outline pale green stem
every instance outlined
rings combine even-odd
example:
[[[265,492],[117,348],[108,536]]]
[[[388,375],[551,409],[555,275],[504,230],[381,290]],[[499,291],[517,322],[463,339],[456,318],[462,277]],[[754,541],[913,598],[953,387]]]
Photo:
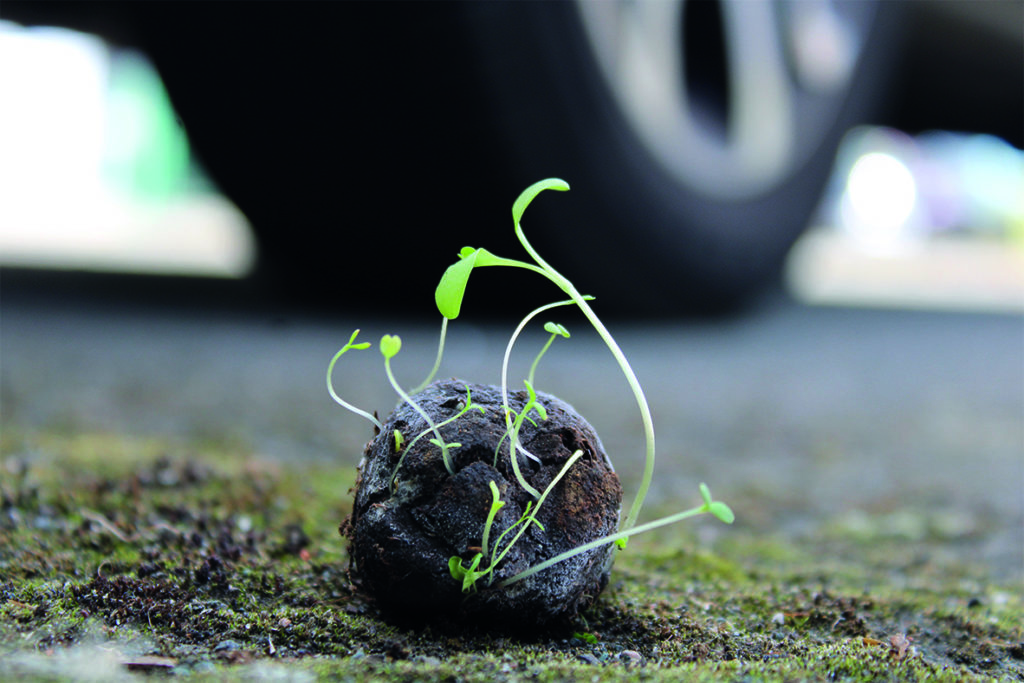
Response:
[[[534,381],[535,372],[539,362],[559,334],[551,334],[551,335],[545,344],[535,358],[528,373],[527,381],[532,385]]]
[[[610,544],[633,535],[641,533],[672,524],[710,511],[707,505],[702,505],[676,514],[623,530],[589,542],[555,556],[498,583],[497,588],[504,588],[514,583],[525,579],[556,564],[593,549]]]
[[[399,470],[404,461],[405,456],[421,438],[431,431],[431,427],[422,431],[407,444],[402,453],[389,481],[389,485],[393,487]],[[481,406],[473,405],[469,401],[466,406],[456,414],[437,424],[435,428],[435,432],[441,428],[453,422],[471,409],[479,409],[484,412]],[[467,392],[467,401],[471,400]]]
[[[537,458],[530,453],[518,443],[518,429],[516,425],[520,424],[519,420],[513,423],[508,412],[506,412],[506,423],[510,438],[510,460],[514,475],[522,488],[535,498],[540,497],[540,492],[526,480],[520,469],[516,455],[516,451],[520,451],[529,457],[538,460]]]
[[[436,375],[440,367],[442,360],[445,344],[448,321],[448,317],[442,317],[442,321],[438,348],[435,362],[427,376],[420,385],[410,391],[409,394],[417,394],[426,388]]]
[[[394,376],[390,363],[390,358],[385,356],[385,366],[386,374],[392,386],[404,402],[408,403],[411,407],[423,417],[438,441],[445,467],[450,474],[454,475],[455,473],[450,461],[447,446],[438,429],[433,421],[423,408],[416,403],[412,399],[400,386]]]
[[[528,323],[539,314],[553,308],[577,303],[573,299],[547,304],[536,309],[523,318],[512,334],[506,348],[502,365],[501,380],[502,400],[507,429],[511,435],[513,426],[508,398],[508,369],[511,352],[516,340]],[[536,457],[529,453],[516,440],[510,440],[510,454],[513,471],[520,485],[536,499],[541,493],[529,484],[521,474],[515,454],[517,450],[536,460]]]
[[[587,303],[580,297],[577,303],[582,311],[605,342],[623,372],[632,391],[641,415],[645,440],[645,462],[640,485],[623,525],[627,530],[635,525],[653,479],[655,463],[655,437],[652,417],[648,403],[639,381],[624,354],[611,335]]]
[[[501,562],[504,557],[517,542],[522,535],[527,531],[531,522],[536,522],[536,517],[541,506],[555,486],[564,476],[572,465],[581,457],[583,453],[582,449],[578,449],[570,457],[563,466],[556,477],[552,480],[538,500],[536,506],[534,506],[532,514],[525,517],[521,528],[497,558],[492,557],[492,560],[489,566],[492,569]],[[500,544],[504,532],[495,544],[494,552],[496,553]]]
[[[326,377],[326,383],[328,392],[332,399],[343,407],[352,412],[365,418],[374,424],[378,431],[383,431],[383,424],[372,414],[349,403],[340,397],[334,389],[332,379],[333,370],[337,361],[345,352],[349,350],[350,346],[345,346],[335,354],[328,366]]]
[[[642,419],[646,445],[644,470],[637,494],[622,526],[627,530],[635,524],[653,478],[655,459],[655,439],[652,419],[648,403],[639,381],[624,354],[610,333],[572,283],[544,261],[527,240],[519,223],[516,221],[515,230],[521,243],[530,255],[543,270],[546,276],[571,297],[606,344],[623,372],[636,400]]]
[[[497,513],[504,506],[504,502],[500,501],[500,494],[495,483],[492,479],[489,483],[492,493],[492,503],[486,519],[482,537],[481,550],[481,555],[486,557],[488,553],[489,538],[492,526]]]

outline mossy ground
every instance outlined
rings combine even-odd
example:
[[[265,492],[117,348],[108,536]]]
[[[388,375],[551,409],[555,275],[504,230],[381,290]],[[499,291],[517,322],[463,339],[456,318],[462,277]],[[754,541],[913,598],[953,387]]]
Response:
[[[772,501],[730,499],[741,520],[727,529],[708,518],[634,538],[616,563],[609,589],[578,622],[527,635],[451,624],[402,628],[382,621],[372,605],[353,592],[346,575],[346,550],[336,526],[347,515],[355,472],[350,467],[267,463],[235,444],[181,443],[98,434],[14,433],[3,434],[0,499],[0,678],[121,680],[162,671],[204,679],[281,679],[498,681],[709,680],[1024,680],[1024,606],[1018,588],[993,582],[983,569],[932,551],[940,536],[909,543],[900,534],[866,533],[864,525],[824,524],[813,534],[796,535],[743,523],[743,511]]]

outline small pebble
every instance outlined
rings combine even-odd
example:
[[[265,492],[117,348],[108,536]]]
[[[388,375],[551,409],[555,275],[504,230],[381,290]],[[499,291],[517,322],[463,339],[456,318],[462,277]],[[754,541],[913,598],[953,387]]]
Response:
[[[214,648],[213,652],[229,651],[233,651],[239,649],[239,644],[232,640],[225,640],[218,643]]]
[[[633,650],[624,650],[618,654],[618,659],[628,667],[640,666],[644,662],[641,654]]]
[[[600,665],[600,660],[596,657],[589,653],[581,653],[576,657],[581,661],[587,664],[592,665]]]

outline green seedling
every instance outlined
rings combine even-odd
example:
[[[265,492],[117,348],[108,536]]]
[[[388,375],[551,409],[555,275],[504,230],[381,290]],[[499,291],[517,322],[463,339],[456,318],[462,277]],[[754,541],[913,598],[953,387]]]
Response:
[[[544,326],[544,330],[550,332],[550,337],[535,358],[530,368],[526,382],[532,385],[534,381],[535,373],[539,362],[557,337],[570,338],[568,330],[562,325],[552,322],[547,322]]]
[[[461,409],[454,415],[433,427],[423,431],[415,436],[403,452],[402,443],[404,439],[399,431],[395,429],[396,445],[396,452],[402,452],[391,476],[390,484],[393,489],[399,472],[404,460],[405,456],[416,444],[423,437],[434,430],[439,431],[443,427],[455,421],[471,410],[476,410],[483,414],[486,410],[481,406],[473,404],[470,390],[467,386],[466,399]],[[427,441],[438,446],[440,438],[436,437]],[[448,443],[447,448],[460,447],[459,443]]]
[[[734,521],[735,517],[730,508],[724,502],[711,500],[709,491],[706,485],[702,483],[700,488],[704,501],[702,505],[612,534],[586,543],[542,562],[496,584],[498,588],[503,588],[525,579],[549,567],[586,552],[637,534],[646,532],[702,514],[712,514],[725,523],[730,524]]]
[[[467,562],[457,555],[449,559],[449,572],[467,593],[476,590],[479,581],[487,577],[488,585],[501,589],[530,577],[551,566],[591,550],[614,543],[623,549],[629,537],[702,514],[710,514],[730,525],[735,517],[727,504],[712,499],[707,485],[700,484],[701,505],[643,524],[636,523],[652,482],[655,460],[655,437],[650,408],[638,379],[618,344],[589,304],[594,297],[582,294],[568,279],[545,261],[526,239],[520,221],[529,204],[544,190],[568,191],[568,184],[554,177],[531,185],[516,199],[512,211],[516,237],[533,262],[503,258],[481,248],[463,247],[456,262],[446,269],[435,291],[435,303],[443,318],[436,360],[423,383],[409,393],[400,387],[391,369],[391,359],[401,350],[401,339],[387,334],[380,341],[387,378],[403,402],[408,403],[429,425],[406,445],[403,435],[395,430],[395,452],[402,452],[390,479],[393,487],[405,456],[422,437],[438,448],[449,475],[455,473],[449,450],[460,446],[445,441],[439,429],[457,420],[474,408],[484,412],[484,407],[473,405],[468,388],[465,404],[457,414],[438,424],[410,397],[426,387],[440,369],[449,322],[459,316],[469,278],[475,268],[505,266],[533,271],[555,284],[569,298],[537,307],[520,321],[507,344],[502,363],[501,380],[502,409],[506,427],[495,452],[495,467],[504,441],[508,440],[508,456],[518,484],[532,496],[520,518],[490,543],[497,512],[506,504],[495,482],[490,482],[492,500],[481,534],[481,549]],[[542,493],[530,484],[519,468],[518,455],[537,460],[519,441],[519,433],[525,421],[536,424],[531,413],[542,420],[548,419],[544,407],[538,400],[534,385],[537,366],[557,337],[570,338],[569,332],[558,323],[548,322],[543,327],[551,335],[534,359],[524,382],[528,398],[518,413],[510,407],[508,396],[508,368],[512,349],[521,332],[538,314],[562,306],[576,306],[606,345],[619,366],[634,397],[643,425],[645,456],[640,485],[627,514],[617,532],[586,543],[548,559],[510,577],[495,581],[495,570],[532,524],[544,531],[537,516],[549,494],[583,453],[576,451]],[[342,400],[334,390],[331,379],[335,363],[348,350],[369,348],[369,343],[356,343],[357,330],[328,365],[327,384],[331,397],[344,407],[370,420],[379,431],[384,428],[374,416]]]
[[[519,441],[519,433],[524,420],[532,420],[528,415],[532,410],[543,420],[547,420],[546,409],[538,402],[536,393],[529,381],[523,380],[528,393],[528,399],[521,411],[517,412],[508,407],[506,401],[505,409],[506,433],[499,442],[495,455],[495,464],[499,456],[501,447],[506,437],[509,441],[510,459],[514,474],[521,486],[535,498],[539,498],[541,493],[531,485],[523,476],[515,453],[520,453],[535,461],[539,461],[536,457],[524,448]]]
[[[488,483],[492,494],[492,502],[485,522],[481,545],[481,552],[476,553],[470,561],[470,566],[466,567],[461,557],[456,555],[449,558],[449,570],[453,578],[462,582],[463,592],[470,592],[475,589],[476,581],[493,571],[493,564],[481,572],[477,569],[482,559],[487,556],[488,552],[490,534],[496,515],[505,504],[500,498],[500,493],[496,484],[493,480]]]
[[[500,493],[496,484],[493,480],[489,484],[492,495],[492,503],[487,516],[482,537],[481,548],[481,554],[485,556],[488,554],[489,540],[491,530],[496,515],[505,504],[500,498]]]
[[[476,570],[486,553],[490,532],[494,517],[504,504],[499,498],[496,484],[491,480],[490,485],[493,498],[491,507],[484,529],[484,540],[482,544],[482,552],[477,553],[470,561],[470,567],[466,568],[460,557],[454,556],[449,559],[449,568],[453,578],[463,581],[463,592],[470,592],[475,589],[475,583],[479,579],[489,575],[493,581],[493,573],[507,554],[529,528],[530,524],[534,524],[543,531],[545,527],[535,518],[550,493],[571,467],[583,454],[582,450],[577,450],[566,462],[557,475],[539,496],[534,506],[530,500],[521,518],[501,534],[495,543],[488,566],[482,570]],[[501,546],[503,539],[517,529],[519,529],[506,546]]]
[[[626,528],[634,526],[652,481],[655,461],[655,438],[650,408],[638,379],[618,344],[588,303],[588,298],[581,294],[571,282],[543,259],[526,238],[521,226],[522,215],[536,196],[545,190],[569,191],[569,185],[561,179],[551,178],[532,184],[515,201],[512,210],[516,237],[535,263],[499,257],[482,248],[464,247],[459,254],[459,261],[447,269],[435,292],[435,301],[443,317],[453,319],[459,315],[466,287],[473,268],[500,266],[521,268],[538,273],[559,287],[581,311],[608,347],[623,373],[632,391],[641,415],[645,440],[645,461],[640,486],[624,522]]]
[[[409,395],[406,391],[402,389],[394,375],[391,366],[391,359],[401,350],[401,339],[396,335],[384,335],[380,342],[380,350],[385,360],[385,369],[387,377],[393,388],[403,401],[411,406],[425,420],[434,436],[429,442],[437,445],[440,449],[444,464],[449,474],[455,474],[449,453],[450,448],[460,447],[457,443],[449,444],[444,441],[437,426],[429,415]]]
[[[568,331],[560,325],[549,323],[545,325],[545,329],[552,333],[551,337],[533,361],[528,378],[525,382],[530,399],[518,416],[510,407],[508,397],[508,371],[512,350],[517,339],[528,324],[539,314],[560,306],[575,305],[573,299],[546,304],[532,311],[523,318],[513,332],[506,347],[502,362],[501,385],[503,408],[506,421],[507,434],[510,438],[510,456],[514,473],[521,486],[535,498],[541,494],[527,482],[520,472],[515,454],[522,453],[529,458],[536,460],[534,456],[525,450],[518,441],[518,433],[524,419],[529,419],[529,410],[539,405],[536,401],[536,395],[532,387],[533,377],[540,359],[550,346],[556,336],[570,337]],[[438,290],[445,283],[443,278]],[[504,438],[498,445],[499,450]],[[543,414],[541,419],[547,419]],[[587,296],[588,300],[594,298]],[[459,300],[461,306],[461,294]],[[552,328],[548,329],[549,324]]]
[[[383,429],[383,425],[380,422],[374,415],[351,404],[340,397],[334,389],[332,380],[334,367],[340,357],[350,350],[365,350],[372,345],[368,342],[355,343],[355,340],[361,330],[356,329],[352,334],[348,343],[339,350],[331,360],[328,366],[326,378],[327,387],[329,395],[339,404],[350,411],[367,419],[375,426],[378,431]]]

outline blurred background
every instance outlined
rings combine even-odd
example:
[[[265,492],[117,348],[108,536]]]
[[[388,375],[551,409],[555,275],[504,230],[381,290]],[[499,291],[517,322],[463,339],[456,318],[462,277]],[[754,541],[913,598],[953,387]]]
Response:
[[[573,191],[542,194],[527,212],[523,228],[542,255],[592,295],[648,388],[662,447],[655,501],[672,501],[703,477],[756,529],[805,531],[826,524],[948,543],[950,556],[982,558],[1019,578],[1024,555],[1024,2],[869,1],[345,2],[4,2],[0,6],[0,407],[6,457],[45,458],[45,433],[169,434],[199,443],[244,443],[268,458],[358,461],[366,425],[330,403],[323,386],[326,363],[356,326],[372,341],[383,332],[403,334],[402,381],[415,382],[435,352],[433,287],[464,244],[520,259],[509,211],[516,194],[539,178],[562,176]],[[573,340],[545,359],[543,388],[571,401],[596,426],[631,492],[641,434],[605,349],[572,317]],[[477,274],[441,373],[495,383],[508,325],[558,293],[526,276]],[[365,406],[386,413],[395,400],[374,361],[348,364],[336,380]]]
[[[465,243],[518,255],[508,216],[511,201],[526,185],[550,175],[568,179],[573,192],[536,202],[525,223],[532,241],[600,299],[606,311],[647,316],[736,310],[781,285],[803,300],[1013,310],[1024,307],[1021,248],[1024,237],[1024,64],[1022,2],[846,2],[803,0],[792,2],[244,3],[8,2],[0,10],[0,250],[6,283],[54,281],[52,270],[228,278],[251,285],[218,290],[298,307],[430,309],[428,294],[406,291],[408,283],[434,280]],[[184,293],[181,281],[160,277],[132,285]],[[125,279],[78,277],[74,285],[120,287]]]

